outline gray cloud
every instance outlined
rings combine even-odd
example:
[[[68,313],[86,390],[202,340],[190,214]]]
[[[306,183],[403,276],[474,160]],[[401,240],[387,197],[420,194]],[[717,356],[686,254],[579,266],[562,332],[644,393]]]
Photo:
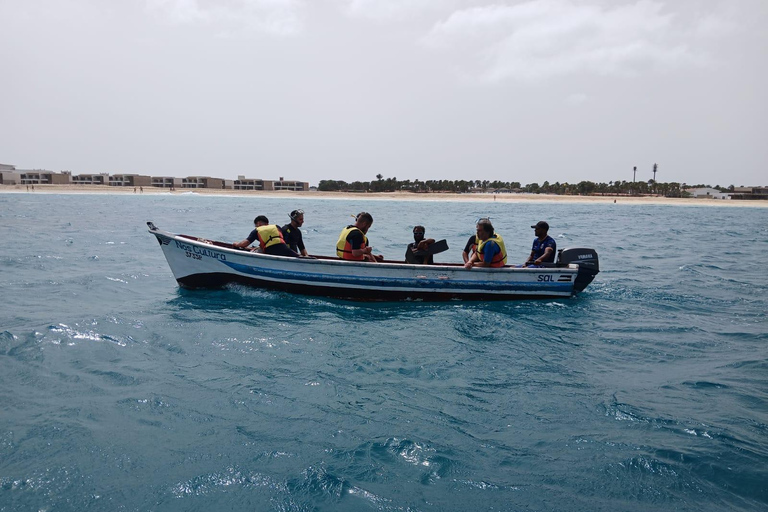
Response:
[[[703,65],[707,57],[692,45],[696,38],[721,36],[729,33],[729,25],[714,18],[686,20],[660,2],[642,0],[635,3],[604,6],[597,4],[570,2],[563,0],[535,0],[512,5],[491,5],[458,10],[442,21],[437,22],[423,40],[425,45],[438,51],[451,51],[457,48],[471,48],[475,75],[480,80],[496,82],[506,79],[536,80],[579,72],[589,72],[601,75],[635,75],[649,67],[671,68],[682,65]]]
[[[303,31],[303,24],[304,0],[146,0],[147,11],[168,22],[176,24],[191,24],[208,25],[220,30],[221,35],[246,35],[251,32],[260,32],[276,35],[293,35]]]
[[[450,12],[457,7],[468,2],[460,0],[443,0],[439,1],[431,0],[340,0],[340,6],[349,17],[392,22],[415,19],[427,15],[434,15],[439,13]]]

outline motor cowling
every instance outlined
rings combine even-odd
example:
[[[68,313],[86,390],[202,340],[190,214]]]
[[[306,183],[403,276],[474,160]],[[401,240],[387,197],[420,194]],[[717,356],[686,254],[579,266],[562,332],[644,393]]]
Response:
[[[574,285],[575,292],[580,292],[588,286],[599,272],[599,261],[597,252],[593,249],[587,248],[567,248],[559,251],[557,265],[562,266],[570,264],[575,264],[579,266],[579,270]]]

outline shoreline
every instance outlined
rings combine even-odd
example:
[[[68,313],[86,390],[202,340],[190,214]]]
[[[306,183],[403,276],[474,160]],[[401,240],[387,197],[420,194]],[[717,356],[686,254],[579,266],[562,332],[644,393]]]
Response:
[[[726,200],[695,198],[673,198],[646,196],[573,196],[542,194],[508,194],[474,193],[463,194],[449,193],[378,192],[362,193],[347,192],[293,191],[251,191],[208,189],[180,189],[172,192],[167,188],[145,187],[143,193],[133,191],[133,187],[121,187],[78,185],[35,185],[34,191],[26,189],[26,185],[0,185],[0,193],[16,194],[113,195],[198,195],[228,197],[246,197],[300,199],[332,199],[345,200],[356,199],[390,201],[433,201],[486,202],[517,203],[525,202],[598,204],[637,205],[712,206],[733,207],[768,207],[768,201],[752,200]]]

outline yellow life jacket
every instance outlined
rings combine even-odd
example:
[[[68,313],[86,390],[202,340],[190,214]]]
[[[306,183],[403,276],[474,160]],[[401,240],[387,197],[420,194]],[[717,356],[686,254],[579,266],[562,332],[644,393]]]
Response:
[[[507,261],[507,255],[503,239],[500,235],[496,233],[488,239],[484,241],[480,241],[477,248],[477,254],[482,262],[484,255],[483,253],[485,244],[491,241],[495,242],[500,248],[500,252],[494,255],[493,259],[488,266],[493,267],[503,267]]]
[[[261,249],[263,250],[271,246],[285,243],[283,237],[282,233],[277,225],[266,225],[257,227],[257,233]]]
[[[350,225],[342,230],[336,246],[337,257],[347,260],[355,260],[360,261],[364,260],[364,255],[357,256],[353,256],[351,244],[348,242],[347,238],[352,231],[360,231],[363,236],[364,242],[367,247],[368,243],[368,240],[365,234],[360,229],[353,225]]]

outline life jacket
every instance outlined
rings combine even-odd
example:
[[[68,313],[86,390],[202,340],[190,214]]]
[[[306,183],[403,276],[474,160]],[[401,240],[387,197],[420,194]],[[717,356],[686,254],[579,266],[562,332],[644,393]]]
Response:
[[[480,241],[477,248],[477,254],[481,261],[483,261],[484,254],[483,253],[485,244],[491,241],[495,242],[500,247],[500,253],[495,254],[489,265],[491,267],[503,267],[507,261],[507,255],[503,239],[499,234],[495,234],[485,241]]]
[[[357,256],[357,257],[352,254],[352,249],[351,245],[347,240],[350,233],[354,231],[360,231],[363,236],[364,242],[367,247],[368,243],[368,240],[365,234],[360,229],[353,225],[350,225],[343,229],[337,242],[336,252],[338,257],[342,259],[361,261],[365,259],[364,255]]]
[[[283,237],[282,233],[277,225],[266,225],[257,227],[257,233],[261,249],[263,250],[271,246],[285,243]]]

